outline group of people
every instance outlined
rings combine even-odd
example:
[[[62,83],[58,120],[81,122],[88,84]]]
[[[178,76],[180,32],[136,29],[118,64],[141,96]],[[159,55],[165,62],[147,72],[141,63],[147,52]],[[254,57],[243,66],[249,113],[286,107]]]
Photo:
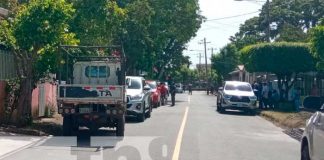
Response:
[[[275,89],[273,89],[272,84],[271,82],[265,83],[267,82],[261,83],[254,82],[252,86],[253,89],[258,99],[259,103],[259,108],[262,109],[274,108],[278,107],[279,101],[280,101],[280,97],[279,92]]]
[[[171,76],[168,76],[167,79],[168,87],[165,82],[160,82],[160,84],[158,86],[158,90],[159,90],[161,94],[161,98],[163,101],[167,101],[166,100],[169,95],[171,95],[171,106],[174,106],[175,104],[176,87],[176,85]],[[189,94],[190,95],[192,95],[192,84],[189,84],[187,87]],[[186,88],[185,86],[184,86],[183,87],[184,92]]]
[[[262,109],[274,109],[279,107],[279,102],[281,98],[278,90],[274,89],[271,82],[266,82],[260,83],[254,82],[252,86],[253,89],[258,99],[259,103],[259,108]],[[301,103],[301,88],[299,87],[293,87],[290,94],[290,100],[293,101],[294,105],[295,108],[297,112],[299,111]],[[286,98],[284,94],[282,98]],[[284,91],[281,92],[284,93]]]
[[[176,88],[175,83],[170,75],[169,77],[168,75],[167,79],[168,87],[165,82],[160,82],[160,83],[157,88],[160,92],[161,94],[161,98],[164,104],[164,101],[166,101],[168,96],[171,95],[171,106],[174,106],[175,104],[175,100]]]

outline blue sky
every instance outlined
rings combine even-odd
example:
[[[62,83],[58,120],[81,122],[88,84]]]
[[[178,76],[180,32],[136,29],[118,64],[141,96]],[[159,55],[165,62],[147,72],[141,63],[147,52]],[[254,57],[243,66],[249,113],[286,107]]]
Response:
[[[208,21],[202,24],[202,26],[197,33],[197,36],[192,39],[188,44],[188,50],[184,51],[184,55],[190,56],[193,64],[190,68],[194,68],[196,64],[199,64],[199,52],[201,52],[203,56],[204,54],[203,50],[204,46],[198,43],[206,37],[208,43],[206,48],[214,48],[214,54],[222,47],[229,43],[229,37],[235,34],[239,29],[240,24],[244,23],[244,21],[248,19],[258,15],[258,11],[261,9],[263,2],[257,2],[253,0],[247,1],[223,0],[199,0],[200,8],[203,16],[204,16],[209,20],[221,18],[225,17],[229,17],[243,14],[255,12],[257,13],[249,14],[233,18],[228,18],[220,20]],[[207,50],[208,63],[210,64],[211,50]],[[201,62],[204,63],[205,61],[204,57],[202,57]],[[190,50],[199,50],[197,51],[188,51]]]

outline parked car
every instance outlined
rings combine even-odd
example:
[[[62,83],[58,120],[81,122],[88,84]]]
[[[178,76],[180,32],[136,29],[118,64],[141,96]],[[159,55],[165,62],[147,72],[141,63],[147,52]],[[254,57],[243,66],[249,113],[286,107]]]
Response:
[[[161,106],[161,94],[160,90],[157,89],[158,84],[157,81],[147,80],[146,79],[146,84],[150,86],[151,90],[150,89],[151,95],[151,103],[155,108]]]
[[[127,116],[129,115],[136,116],[139,122],[143,122],[147,116],[149,118],[151,115],[152,110],[151,101],[150,95],[151,95],[150,89],[152,89],[147,85],[145,85],[145,79],[142,77],[131,76],[127,76],[126,79],[126,83],[127,87],[126,91],[127,99]]]
[[[218,91],[220,92],[217,96],[217,110],[221,113],[225,111],[227,109],[241,110],[246,111],[252,114],[254,114],[257,107],[256,104],[257,98],[254,93],[250,84],[246,82],[230,81],[226,81],[224,87],[220,87]]]
[[[176,89],[176,93],[183,93],[184,92],[183,89],[183,85],[181,83],[177,83],[176,85],[175,83]]]
[[[324,108],[322,105],[321,111],[314,114],[312,116],[307,122],[305,130],[302,137],[301,144],[301,160],[324,160],[324,110],[323,112]]]

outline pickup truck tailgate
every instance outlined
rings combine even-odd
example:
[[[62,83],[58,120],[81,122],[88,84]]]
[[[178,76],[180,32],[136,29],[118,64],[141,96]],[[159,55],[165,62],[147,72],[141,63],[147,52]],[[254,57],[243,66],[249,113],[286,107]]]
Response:
[[[123,86],[109,85],[78,85],[72,84],[74,85],[59,85],[58,90],[58,96],[59,94],[58,100],[69,101],[71,102],[74,101],[74,103],[83,101],[84,102],[91,103],[100,102],[104,103],[105,102],[110,103],[114,103],[118,101],[123,101],[124,93],[124,88]]]

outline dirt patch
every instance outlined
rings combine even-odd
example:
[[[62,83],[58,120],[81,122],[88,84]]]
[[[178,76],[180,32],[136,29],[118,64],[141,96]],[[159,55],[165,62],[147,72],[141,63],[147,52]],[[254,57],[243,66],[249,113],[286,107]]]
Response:
[[[51,118],[41,118],[37,120],[34,120],[32,124],[29,126],[21,128],[13,126],[8,125],[4,125],[0,127],[0,131],[8,133],[14,133],[23,135],[40,136],[47,136],[49,135],[58,136],[62,135],[62,129],[61,124],[62,126],[63,118],[59,115],[55,115]]]
[[[281,127],[286,128],[304,128],[306,124],[306,120],[307,120],[311,117],[313,113],[311,112],[306,111],[296,112],[289,112],[271,111],[261,111],[260,114],[261,116],[270,121],[273,122]]]

